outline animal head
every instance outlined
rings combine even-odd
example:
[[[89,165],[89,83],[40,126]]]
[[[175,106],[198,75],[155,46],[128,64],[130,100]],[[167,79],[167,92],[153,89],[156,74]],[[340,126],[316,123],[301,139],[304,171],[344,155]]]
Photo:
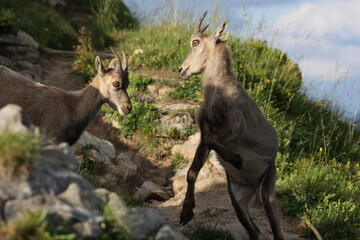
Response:
[[[207,10],[199,19],[195,25],[194,30],[194,34],[190,38],[190,51],[181,65],[179,69],[180,76],[187,79],[193,75],[200,74],[209,66],[209,59],[214,56],[214,52],[216,51],[218,46],[223,43],[229,38],[230,32],[223,34],[226,30],[228,26],[228,19],[226,19],[217,27],[213,33],[208,35],[204,35],[203,32],[207,29],[209,25],[201,27],[202,22],[207,13]]]
[[[114,59],[110,62],[108,70],[105,70],[98,55],[95,59],[95,64],[97,71],[99,79],[99,90],[102,97],[103,101],[109,104],[113,109],[118,111],[123,116],[128,114],[131,112],[132,106],[128,94],[126,90],[129,84],[128,73],[128,63],[127,58],[123,50],[122,52],[123,56],[123,62],[122,64],[120,58],[116,52],[112,49],[114,55]]]

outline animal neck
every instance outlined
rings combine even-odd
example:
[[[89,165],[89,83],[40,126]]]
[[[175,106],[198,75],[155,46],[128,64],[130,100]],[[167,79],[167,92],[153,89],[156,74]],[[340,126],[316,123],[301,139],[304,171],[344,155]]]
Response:
[[[99,78],[97,75],[90,84],[82,90],[74,92],[73,93],[75,96],[75,101],[77,101],[73,103],[75,107],[75,113],[78,117],[78,121],[79,119],[83,124],[87,125],[95,116],[104,102],[101,96],[99,89]]]
[[[210,58],[208,58],[207,67],[203,72],[202,83],[203,90],[205,93],[208,89],[223,88],[228,85],[228,81],[236,81],[235,76],[231,68],[231,60],[229,51],[223,43],[219,43]]]

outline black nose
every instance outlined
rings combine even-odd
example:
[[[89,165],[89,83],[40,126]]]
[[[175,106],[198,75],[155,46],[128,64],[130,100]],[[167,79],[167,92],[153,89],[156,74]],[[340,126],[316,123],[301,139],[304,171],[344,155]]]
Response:
[[[130,104],[123,104],[122,109],[122,111],[126,114],[127,114],[131,113],[132,107],[132,105]]]
[[[180,73],[182,71],[182,67],[179,67],[178,72]]]

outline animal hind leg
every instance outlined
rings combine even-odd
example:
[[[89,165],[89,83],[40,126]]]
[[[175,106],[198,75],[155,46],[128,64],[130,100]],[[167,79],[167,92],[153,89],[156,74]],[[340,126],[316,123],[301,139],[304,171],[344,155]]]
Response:
[[[254,186],[246,185],[242,185],[237,182],[233,181],[227,173],[228,190],[232,204],[235,210],[237,216],[239,220],[244,227],[247,231],[251,240],[258,240],[260,232],[258,228],[250,217],[248,205],[251,199],[255,192]]]
[[[275,185],[276,173],[275,162],[274,160],[270,162],[269,168],[265,174],[263,179],[260,184],[261,190],[260,189],[261,195],[261,200],[265,210],[267,216],[270,223],[275,240],[282,240],[284,239],[282,230],[281,225],[281,218],[280,211],[277,204],[275,192]]]

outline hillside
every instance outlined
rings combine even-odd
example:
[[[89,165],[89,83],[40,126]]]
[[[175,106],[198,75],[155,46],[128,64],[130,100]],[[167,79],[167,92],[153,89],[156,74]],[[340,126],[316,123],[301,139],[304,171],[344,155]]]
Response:
[[[159,25],[137,25],[135,20],[125,20],[132,23],[123,28],[121,16],[111,20],[100,17],[112,9],[99,5],[93,10],[82,1],[74,5],[64,1],[56,1],[55,7],[51,7],[60,17],[70,14],[70,26],[79,25],[73,27],[71,44],[78,42],[75,52],[52,53],[25,51],[8,41],[4,42],[4,34],[0,38],[0,62],[34,80],[69,90],[79,89],[96,73],[93,62],[96,52],[108,52],[107,46],[119,50],[123,47],[130,59],[130,86],[128,90],[133,106],[133,111],[129,116],[123,117],[106,105],[87,130],[98,138],[110,141],[115,147],[116,155],[130,156],[126,163],[137,174],[126,176],[113,182],[101,180],[110,172],[104,172],[104,167],[99,159],[86,158],[86,153],[78,156],[83,159],[79,167],[79,173],[97,187],[104,187],[119,194],[131,204],[145,204],[158,209],[170,225],[180,229],[189,239],[201,239],[198,235],[212,236],[217,229],[224,229],[221,239],[231,239],[226,229],[238,240],[246,236],[232,209],[227,193],[224,172],[214,159],[205,166],[198,181],[196,219],[184,228],[178,225],[181,203],[184,196],[185,176],[186,169],[191,162],[197,140],[196,111],[202,100],[200,76],[184,81],[178,77],[177,69],[188,52],[188,37],[192,34],[187,26],[165,22]],[[301,73],[298,67],[282,52],[259,40],[231,38],[228,43],[232,53],[234,70],[243,85],[275,127],[280,139],[280,148],[277,161],[278,178],[277,183],[277,192],[284,216],[284,227],[287,239],[317,238],[315,232],[319,232],[323,239],[359,239],[360,215],[359,176],[360,142],[354,126],[343,122],[323,104],[311,103],[299,90],[301,83]],[[260,226],[264,239],[271,239],[269,227],[262,211],[254,202],[250,211],[255,215],[255,222]],[[59,46],[49,40],[45,41],[31,34],[37,42],[41,43],[40,49]],[[17,9],[7,5],[1,5],[10,20],[17,14]],[[0,27],[7,35],[18,31],[10,24]],[[156,186],[151,194],[141,193],[149,185]],[[93,26],[86,21],[88,12],[92,14]],[[83,24],[87,28],[80,30]],[[121,160],[116,164],[125,164]],[[99,33],[99,26],[104,32]]]

